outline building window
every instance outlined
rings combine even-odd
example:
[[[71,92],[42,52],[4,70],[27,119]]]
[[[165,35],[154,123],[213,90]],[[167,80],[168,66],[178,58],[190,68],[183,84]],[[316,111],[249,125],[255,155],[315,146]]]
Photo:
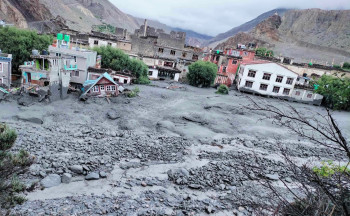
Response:
[[[235,60],[233,60],[232,63],[234,65],[236,65],[238,62]]]
[[[286,84],[292,85],[294,80],[293,78],[287,78]]]
[[[0,63],[0,72],[3,72],[3,63]]]
[[[289,95],[290,93],[290,89],[286,89],[286,87],[283,91],[284,96],[285,95]]]
[[[256,74],[256,71],[250,70],[249,69],[248,76],[249,77],[255,78]]]
[[[106,86],[106,91],[111,91],[111,86]]]
[[[103,85],[101,85],[100,88],[101,91],[105,91],[105,86]]]
[[[226,72],[227,67],[225,65],[223,68],[223,73],[227,73]]]
[[[198,60],[198,55],[193,55],[192,60]]]
[[[158,51],[159,53],[163,53],[164,51],[164,49],[163,48],[159,48]]]
[[[74,56],[74,62],[77,63],[77,58],[78,57]]]
[[[273,91],[275,93],[279,93],[280,89],[280,87],[274,86]]]
[[[127,84],[128,80],[126,79],[124,79],[124,84]]]
[[[99,90],[98,86],[94,86],[93,91],[94,92],[99,92]]]
[[[300,94],[300,91],[296,91],[295,94],[296,96],[300,96],[301,92]]]
[[[112,43],[108,42],[108,46],[112,46]]]
[[[79,77],[80,74],[79,71],[73,71],[71,74],[71,76],[75,77]]]
[[[307,96],[307,98],[312,98],[313,94],[309,93]]]
[[[170,54],[173,55],[177,54],[176,53],[176,51],[175,50],[171,50]]]
[[[244,52],[244,56],[248,56],[248,52]]]
[[[152,76],[153,72],[154,71],[149,71],[148,74],[150,76]]]
[[[61,57],[61,53],[56,53],[56,57]]]
[[[114,91],[116,91],[116,86],[111,86],[111,90]]]
[[[277,76],[276,81],[276,82],[281,83],[282,83],[283,77],[284,76]]]
[[[119,82],[119,78],[114,78],[115,83],[116,82]]]
[[[98,45],[99,43],[99,41],[98,40],[94,40],[94,45]]]
[[[261,84],[260,86],[260,90],[266,91],[268,87],[269,86],[265,84]]]
[[[187,55],[186,51],[185,53],[184,51],[182,54],[182,58],[183,56],[185,58]]]
[[[246,81],[245,86],[245,87],[250,88],[252,88],[253,84],[254,83],[250,81]]]
[[[270,80],[271,76],[272,75],[268,73],[264,73],[263,78],[263,80]]]

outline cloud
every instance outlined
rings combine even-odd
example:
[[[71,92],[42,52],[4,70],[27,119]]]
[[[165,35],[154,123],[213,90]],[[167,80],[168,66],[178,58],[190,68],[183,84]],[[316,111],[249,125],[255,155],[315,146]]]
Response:
[[[295,0],[291,1],[271,0],[127,0],[109,0],[113,3],[122,11],[137,17],[157,20],[170,26],[193,30],[197,32],[214,36],[251,20],[263,13],[278,8],[287,8],[304,9],[308,8],[335,9],[350,9],[350,5],[349,0]]]

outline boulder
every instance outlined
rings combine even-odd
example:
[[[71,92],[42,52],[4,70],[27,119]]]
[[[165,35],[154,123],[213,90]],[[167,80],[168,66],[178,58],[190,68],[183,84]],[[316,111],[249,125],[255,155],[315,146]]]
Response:
[[[121,118],[121,117],[116,111],[112,110],[111,110],[107,112],[107,117],[112,120],[115,120]]]
[[[99,174],[101,178],[106,178],[107,176],[106,172],[102,171],[100,171]]]
[[[60,185],[61,183],[61,177],[59,175],[55,174],[51,174],[49,175],[43,179],[41,181],[41,185],[46,188],[48,188]]]
[[[99,173],[93,172],[89,173],[85,178],[87,180],[98,180],[100,178]]]
[[[80,165],[72,165],[74,166],[70,166],[69,169],[73,172],[77,174],[83,174],[83,167]]]
[[[63,183],[67,184],[71,182],[72,178],[72,175],[69,173],[64,173],[62,176],[62,183]]]
[[[267,179],[276,181],[279,180],[279,175],[275,174],[268,174],[266,175],[265,175]]]

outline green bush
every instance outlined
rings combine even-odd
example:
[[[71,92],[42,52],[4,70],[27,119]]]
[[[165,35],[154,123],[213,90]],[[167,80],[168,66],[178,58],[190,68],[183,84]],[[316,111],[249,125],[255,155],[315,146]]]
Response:
[[[134,83],[138,84],[147,85],[151,83],[149,82],[151,82],[147,76],[143,76],[141,77],[140,77],[134,81],[136,82]]]
[[[343,68],[346,69],[350,69],[350,63],[346,62],[343,64]]]
[[[9,129],[5,124],[0,124],[0,208],[10,208],[14,205],[23,203],[25,200],[25,198],[16,194],[25,190],[25,186],[17,179],[16,175],[23,172],[34,161],[26,151],[22,150],[17,154],[13,154],[9,152],[10,149],[13,145],[17,137],[17,133],[13,130]]]
[[[132,98],[138,96],[138,95],[140,91],[138,87],[135,87],[132,91],[128,92],[127,96],[130,98]]]
[[[190,85],[198,87],[209,87],[214,83],[218,69],[216,64],[210,62],[198,61],[194,63],[192,63],[189,67],[189,71],[187,75],[187,79]]]
[[[225,85],[221,84],[216,92],[218,94],[229,94],[229,88]]]

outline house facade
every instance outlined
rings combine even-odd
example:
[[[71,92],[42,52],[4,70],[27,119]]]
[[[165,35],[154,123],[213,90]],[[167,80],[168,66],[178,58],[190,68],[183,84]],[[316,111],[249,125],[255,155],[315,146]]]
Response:
[[[11,84],[12,68],[12,56],[11,54],[1,53],[1,50],[0,53],[0,87],[10,88]]]
[[[48,95],[51,101],[67,98],[67,95],[70,81],[71,73],[75,67],[74,62],[74,58],[70,58],[58,56],[42,55],[31,55],[33,61],[28,61],[21,65],[20,69],[22,72],[22,87],[28,92],[32,94],[41,95],[41,94]]]
[[[71,77],[70,81],[72,86],[76,88],[81,88],[88,77],[88,68],[96,65],[97,53],[94,51],[83,49],[76,47],[71,47],[70,40],[68,36],[66,39],[66,41],[62,40],[62,36],[58,35],[57,43],[49,47],[50,56],[56,56],[66,58],[72,58],[75,60],[71,63],[75,67],[71,67],[72,72],[71,73]]]
[[[83,91],[84,89],[82,96],[81,94],[81,98],[84,98],[85,96],[92,97],[99,97],[114,96],[118,96],[119,92],[118,88],[119,86],[106,71],[104,74],[100,75],[98,79],[94,80],[87,80],[84,84]]]
[[[238,81],[237,87],[239,91],[255,93],[256,94],[272,96],[281,97],[289,97],[293,94],[294,86],[298,78],[298,74],[278,64],[272,62],[264,61],[252,61],[250,62],[246,62],[241,64],[238,76]]]
[[[136,78],[131,72],[126,70],[122,71],[114,71],[110,69],[106,69],[93,67],[89,67],[88,72],[88,80],[95,80],[97,79],[106,72],[107,72],[118,85],[128,85],[132,83]]]

